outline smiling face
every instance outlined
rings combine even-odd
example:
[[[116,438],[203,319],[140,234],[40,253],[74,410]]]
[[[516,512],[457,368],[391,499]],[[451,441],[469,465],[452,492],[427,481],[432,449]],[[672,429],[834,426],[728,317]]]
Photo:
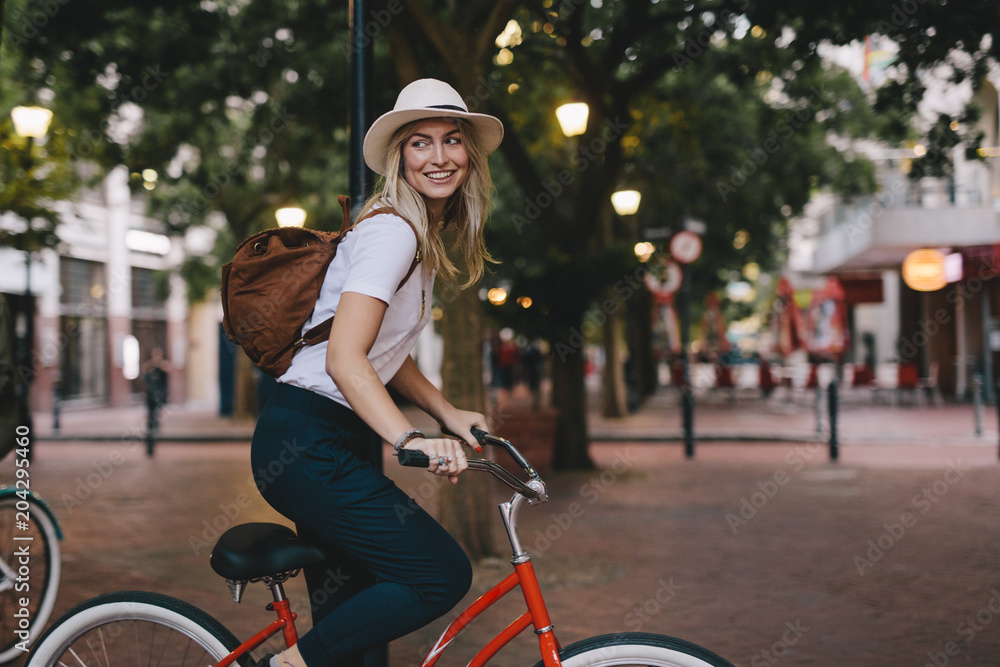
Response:
[[[469,157],[463,144],[461,131],[455,121],[443,118],[426,120],[414,126],[403,145],[402,154],[404,177],[408,184],[421,194],[430,208],[442,207],[449,197],[457,191],[468,177]]]

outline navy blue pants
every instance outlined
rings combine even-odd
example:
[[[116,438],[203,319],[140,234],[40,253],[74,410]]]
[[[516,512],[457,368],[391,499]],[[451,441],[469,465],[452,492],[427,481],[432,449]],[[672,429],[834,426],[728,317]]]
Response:
[[[353,411],[325,397],[291,385],[279,384],[261,413],[252,439],[251,460],[257,485],[266,501],[277,511],[295,523],[298,533],[319,543],[331,555],[325,563],[307,569],[306,574],[312,608],[314,628],[302,636],[298,645],[308,667],[357,663],[361,652],[416,630],[452,609],[470,589],[472,574],[470,561],[456,541],[435,521],[368,460],[381,440]]]

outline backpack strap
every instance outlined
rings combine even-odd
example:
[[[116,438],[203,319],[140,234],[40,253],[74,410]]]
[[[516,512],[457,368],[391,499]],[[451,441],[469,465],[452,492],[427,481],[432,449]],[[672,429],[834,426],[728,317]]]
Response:
[[[418,248],[410,267],[402,280],[397,287],[397,293],[412,275],[421,260],[421,255],[419,247],[419,236],[414,225],[410,221],[398,214],[394,209],[385,207],[369,211],[358,219],[353,225],[349,225],[350,220],[349,207],[349,198],[342,195],[337,198],[344,210],[344,222],[342,223],[341,234],[344,234],[353,229],[364,220],[379,214],[392,214],[404,220],[411,228],[417,236]],[[332,327],[333,315],[321,323],[313,327],[291,345],[293,349],[316,344],[328,339]]]

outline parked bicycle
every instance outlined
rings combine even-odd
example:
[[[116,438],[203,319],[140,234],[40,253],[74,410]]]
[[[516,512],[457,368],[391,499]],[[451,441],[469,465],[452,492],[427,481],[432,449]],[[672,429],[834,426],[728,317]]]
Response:
[[[242,643],[216,619],[190,604],[165,595],[145,592],[123,592],[100,596],[73,608],[44,634],[29,658],[28,667],[142,665],[227,667],[234,663],[247,667],[252,661],[250,653],[280,631],[287,647],[297,643],[296,618],[282,584],[305,567],[327,559],[320,547],[296,536],[290,528],[272,523],[247,523],[232,528],[221,536],[211,554],[212,569],[226,580],[235,601],[239,603],[249,582],[262,582],[272,593],[273,601],[267,607],[276,613],[275,621]],[[480,614],[513,589],[520,587],[527,610],[480,650],[468,666],[481,667],[523,630],[532,627],[537,638],[542,660],[535,667],[568,667],[632,665],[651,665],[659,667],[733,667],[730,663],[709,650],[683,640],[659,634],[626,632],[596,636],[562,647],[556,636],[530,557],[522,546],[516,526],[523,507],[547,501],[546,485],[528,461],[508,441],[481,431],[473,431],[481,445],[495,445],[508,453],[528,477],[525,482],[491,460],[469,459],[469,469],[491,473],[516,493],[499,507],[513,553],[513,572],[472,604],[450,624],[424,658],[421,667],[433,667],[455,637]],[[429,458],[417,450],[400,450],[399,464],[427,468]]]
[[[0,486],[0,665],[25,655],[28,648],[38,637],[45,626],[53,609],[58,591],[61,570],[60,541],[62,537],[60,526],[48,505],[37,495],[25,488]]]

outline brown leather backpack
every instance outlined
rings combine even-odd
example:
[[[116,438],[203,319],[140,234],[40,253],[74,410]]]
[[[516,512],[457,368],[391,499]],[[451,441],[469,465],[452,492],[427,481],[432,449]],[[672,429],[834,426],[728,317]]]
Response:
[[[274,378],[283,375],[290,365],[293,355],[304,346],[316,344],[328,339],[333,316],[300,335],[301,329],[314,310],[328,267],[346,233],[369,216],[385,213],[399,214],[387,207],[367,212],[351,226],[349,199],[341,195],[338,200],[344,210],[344,220],[340,232],[327,232],[292,227],[269,229],[249,237],[237,248],[233,260],[222,268],[223,328],[228,338],[242,347],[247,356],[263,371]],[[420,260],[419,247],[411,267],[396,290],[401,287],[412,274]]]

